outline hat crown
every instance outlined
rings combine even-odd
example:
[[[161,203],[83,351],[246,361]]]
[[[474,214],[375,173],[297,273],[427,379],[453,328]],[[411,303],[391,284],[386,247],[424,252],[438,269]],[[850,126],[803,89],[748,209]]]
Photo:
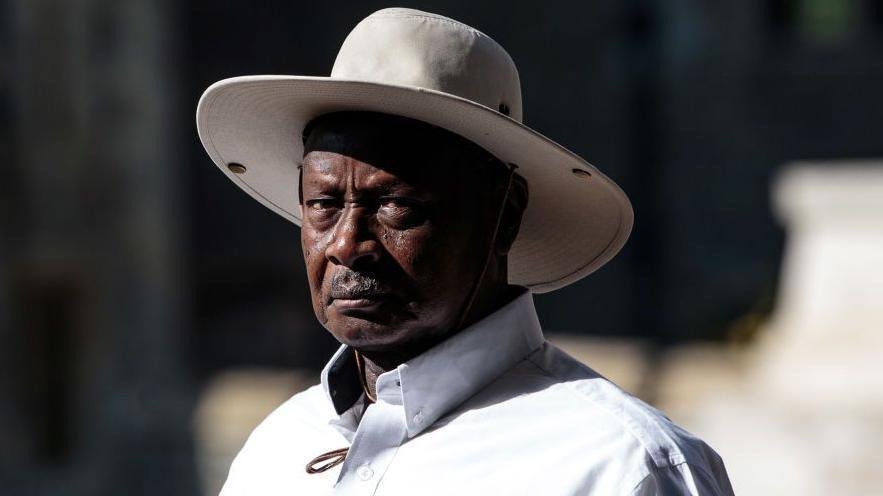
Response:
[[[375,12],[360,22],[351,32],[343,43],[333,66],[331,77],[337,79],[365,81],[430,89],[458,96],[470,100],[507,115],[520,122],[522,118],[521,90],[517,68],[509,55],[499,44],[483,33],[462,23],[439,15],[403,8],[390,8]]]

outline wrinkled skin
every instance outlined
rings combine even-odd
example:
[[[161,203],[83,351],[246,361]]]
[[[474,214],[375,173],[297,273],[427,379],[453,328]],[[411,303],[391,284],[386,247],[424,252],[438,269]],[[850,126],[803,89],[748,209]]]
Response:
[[[323,115],[308,132],[302,169],[301,204],[304,211],[301,238],[314,312],[321,323],[337,340],[362,352],[373,376],[415,356],[502,305],[519,289],[507,285],[506,256],[515,238],[527,200],[527,185],[520,176],[514,174],[495,243],[491,246],[492,233],[509,183],[509,168],[473,144],[453,134],[410,119],[365,112]],[[490,252],[489,263],[467,314],[467,302]]]

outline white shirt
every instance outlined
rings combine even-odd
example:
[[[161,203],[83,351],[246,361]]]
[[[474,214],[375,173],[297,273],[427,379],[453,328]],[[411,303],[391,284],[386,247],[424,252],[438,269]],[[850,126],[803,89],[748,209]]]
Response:
[[[307,495],[320,494],[365,495],[448,495],[452,494],[559,495],[732,495],[732,490],[721,458],[705,443],[679,427],[663,415],[544,340],[530,294],[526,292],[497,311],[421,355],[380,376],[376,382],[377,402],[366,409],[351,349],[341,346],[322,372],[321,384],[297,394],[272,413],[255,429],[232,465],[221,496]],[[307,474],[304,466],[319,454],[352,445],[344,463],[323,473]]]

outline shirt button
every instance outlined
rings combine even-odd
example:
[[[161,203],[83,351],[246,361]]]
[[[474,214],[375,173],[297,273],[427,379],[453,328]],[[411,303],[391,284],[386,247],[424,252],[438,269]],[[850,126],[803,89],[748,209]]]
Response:
[[[419,412],[414,415],[413,420],[414,423],[419,425],[423,424],[424,420],[424,416],[423,416],[422,412]]]
[[[361,480],[366,481],[372,478],[374,473],[370,467],[366,465],[361,465],[357,470],[357,475]]]

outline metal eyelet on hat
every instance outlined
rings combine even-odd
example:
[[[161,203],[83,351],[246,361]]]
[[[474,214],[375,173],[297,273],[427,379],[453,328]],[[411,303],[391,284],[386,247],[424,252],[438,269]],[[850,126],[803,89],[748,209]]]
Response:
[[[232,162],[227,164],[227,168],[232,172],[236,174],[244,174],[247,170],[247,168],[243,165],[238,163],[234,163]]]
[[[574,168],[572,171],[573,175],[579,178],[587,180],[591,178],[591,173],[585,170],[581,169]]]

